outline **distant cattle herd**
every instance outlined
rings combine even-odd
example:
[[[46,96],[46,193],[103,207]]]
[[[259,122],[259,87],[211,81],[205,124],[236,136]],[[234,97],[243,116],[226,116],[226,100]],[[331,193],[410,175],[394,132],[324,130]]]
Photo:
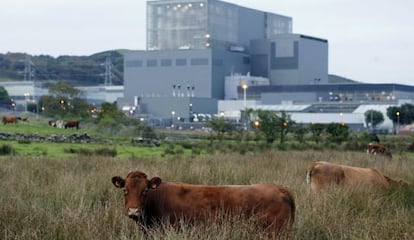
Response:
[[[63,121],[65,120],[58,120],[52,121],[51,119],[48,123],[50,124],[48,125],[53,127],[60,128],[66,128],[64,129],[70,128],[74,128],[78,129],[80,128],[79,121],[77,120]]]
[[[50,120],[49,122],[48,120],[49,127],[50,126],[58,128],[66,128],[64,129],[70,128],[74,128],[78,129],[80,128],[80,124],[79,120],[71,120],[67,121],[61,120]],[[29,122],[29,119],[26,117],[21,117],[14,115],[5,115],[3,116],[2,117],[2,121],[4,125],[11,124],[16,124],[19,122],[17,121]]]

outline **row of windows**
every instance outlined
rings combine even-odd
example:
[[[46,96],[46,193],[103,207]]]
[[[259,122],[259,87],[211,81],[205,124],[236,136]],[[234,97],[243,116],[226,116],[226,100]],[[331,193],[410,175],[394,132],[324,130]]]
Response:
[[[125,63],[126,67],[144,67],[145,62],[147,67],[156,67],[160,65],[161,66],[165,67],[172,66],[174,61],[172,60],[174,59],[160,59],[162,60],[154,59],[150,59],[146,60],[130,60]],[[189,62],[190,65],[195,66],[208,65],[209,63],[209,59],[207,58],[191,58]],[[175,59],[175,66],[187,66],[188,64],[188,59],[184,58],[177,58],[179,59]]]

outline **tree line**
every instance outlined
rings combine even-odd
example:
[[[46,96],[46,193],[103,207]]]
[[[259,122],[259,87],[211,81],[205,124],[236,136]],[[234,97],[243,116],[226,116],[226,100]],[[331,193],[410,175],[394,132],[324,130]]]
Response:
[[[346,123],[332,123],[326,124],[316,123],[305,125],[291,120],[290,115],[283,111],[277,112],[258,109],[259,110],[247,109],[244,113],[244,118],[247,125],[257,136],[258,139],[263,139],[267,145],[272,145],[277,139],[282,146],[285,142],[289,133],[295,138],[294,139],[301,143],[305,142],[305,136],[307,136],[317,144],[323,139],[330,142],[339,144],[348,140],[351,135],[349,127]],[[414,105],[408,104],[404,104],[400,106],[392,106],[387,109],[387,117],[394,123],[394,133],[396,124],[404,125],[414,123]],[[226,134],[231,135],[239,130],[232,122],[220,117],[219,117],[212,120],[208,123],[214,133],[211,136],[221,141]],[[366,124],[374,129],[385,120],[383,114],[379,111],[371,109],[365,112],[365,120]]]
[[[123,59],[122,52],[118,51],[108,51],[87,56],[64,56],[54,57],[47,55],[32,56],[22,53],[12,53],[0,54],[0,80],[23,80],[27,63],[27,57],[30,57],[31,65],[31,76],[33,80],[41,82],[45,87],[58,81],[63,81],[73,85],[87,86],[94,85],[103,84],[105,78],[103,74],[105,73],[105,68],[104,64],[107,57],[110,57],[112,65],[113,85],[123,85]],[[28,74],[26,68],[26,74]]]

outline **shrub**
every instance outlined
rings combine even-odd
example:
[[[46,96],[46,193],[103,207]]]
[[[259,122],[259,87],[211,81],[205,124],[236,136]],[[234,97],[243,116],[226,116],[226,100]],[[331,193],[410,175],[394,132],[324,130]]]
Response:
[[[71,148],[63,150],[65,153],[78,154],[84,156],[94,156],[92,155],[101,156],[107,156],[114,157],[117,155],[117,151],[116,149],[102,148],[101,148],[94,150],[82,148],[77,149]]]
[[[117,155],[117,151],[116,149],[104,148],[99,148],[94,151],[95,155],[102,156],[106,156],[115,157]]]
[[[15,150],[12,146],[7,144],[3,144],[0,148],[0,155],[15,155],[16,151]]]
[[[31,142],[31,140],[25,139],[23,140],[18,140],[18,143],[21,144],[30,144]]]

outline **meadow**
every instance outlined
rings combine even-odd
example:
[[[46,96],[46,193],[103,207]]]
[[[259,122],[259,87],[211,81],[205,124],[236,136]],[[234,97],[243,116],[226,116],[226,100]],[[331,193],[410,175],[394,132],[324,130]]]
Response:
[[[295,223],[292,232],[292,239],[414,239],[414,157],[402,153],[394,155],[392,160],[379,157],[370,158],[362,151],[307,150],[301,151],[286,151],[268,150],[243,154],[236,153],[202,154],[196,156],[178,155],[163,158],[133,154],[128,157],[109,157],[72,155],[57,159],[47,154],[34,157],[16,156],[4,156],[0,158],[0,239],[246,239],[260,239],[265,235],[251,221],[236,218],[224,218],[212,223],[189,226],[184,225],[177,231],[164,223],[145,236],[140,230],[123,212],[123,193],[112,185],[111,177],[115,175],[125,176],[131,170],[141,170],[149,176],[159,176],[165,180],[201,184],[246,184],[263,182],[274,183],[287,186],[295,194],[297,207]],[[379,189],[366,187],[355,189],[345,188],[316,193],[310,192],[305,180],[306,168],[314,160],[332,162],[357,166],[374,166],[393,179],[403,179],[411,184],[405,188]]]

